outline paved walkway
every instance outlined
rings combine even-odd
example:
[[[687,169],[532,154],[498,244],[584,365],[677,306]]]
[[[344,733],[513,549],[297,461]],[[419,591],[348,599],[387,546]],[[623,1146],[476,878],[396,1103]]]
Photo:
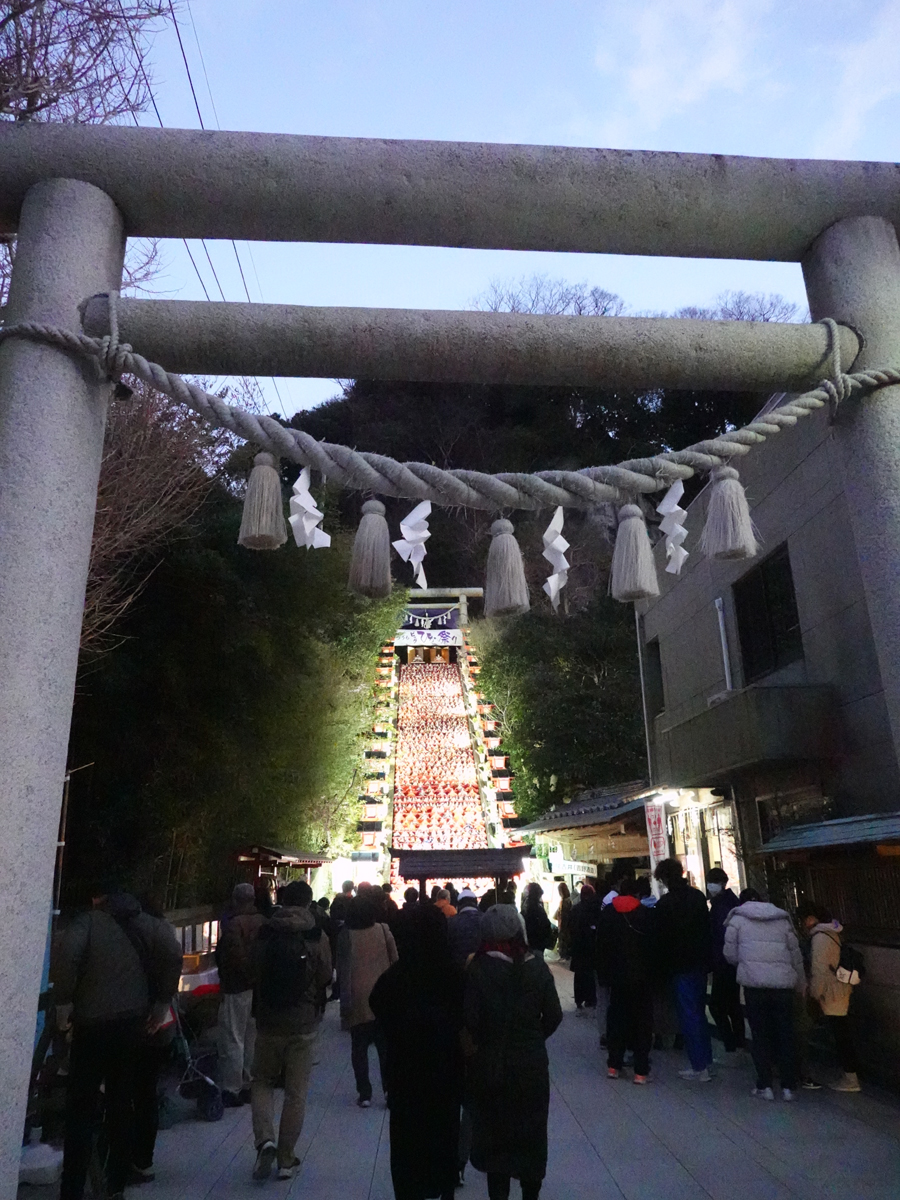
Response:
[[[541,1200],[831,1200],[895,1200],[900,1193],[900,1103],[886,1095],[845,1096],[825,1091],[803,1094],[796,1105],[770,1104],[751,1098],[751,1070],[723,1070],[711,1085],[687,1085],[677,1078],[681,1054],[655,1054],[653,1084],[644,1088],[605,1079],[593,1021],[575,1018],[569,972],[554,968],[566,1018],[551,1042],[550,1163]],[[320,1042],[320,1063],[314,1070],[306,1122],[298,1152],[304,1164],[292,1184],[271,1181],[264,1187],[271,1200],[391,1200],[387,1114],[384,1107],[356,1108],[348,1038],[338,1030],[336,1006],[331,1005]],[[159,1135],[156,1182],[140,1187],[140,1200],[237,1200],[261,1194],[250,1178],[254,1155],[248,1108],[227,1111],[220,1123],[185,1122]],[[466,1185],[456,1200],[486,1200],[485,1178],[469,1167]],[[20,1189],[21,1200],[42,1200],[43,1189]]]

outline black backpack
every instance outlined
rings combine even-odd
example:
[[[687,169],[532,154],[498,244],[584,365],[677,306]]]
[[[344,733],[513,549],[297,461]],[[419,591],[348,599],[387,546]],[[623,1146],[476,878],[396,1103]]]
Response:
[[[263,928],[259,935],[261,946],[258,989],[257,993],[260,1000],[266,1007],[273,1009],[284,1009],[298,1006],[302,1001],[309,984],[308,946],[303,931],[278,928],[277,922]]]
[[[838,965],[834,972],[838,980],[852,986],[858,985],[864,977],[866,972],[865,961],[861,952],[854,947],[842,942],[840,949],[840,956]]]

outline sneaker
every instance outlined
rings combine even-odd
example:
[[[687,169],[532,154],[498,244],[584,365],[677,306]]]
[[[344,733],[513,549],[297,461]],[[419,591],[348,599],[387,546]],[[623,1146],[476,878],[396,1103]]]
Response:
[[[751,1096],[768,1101],[774,1101],[774,1093],[772,1087],[761,1088],[757,1087],[751,1091]]]
[[[268,1179],[277,1155],[277,1149],[273,1141],[266,1141],[259,1146],[256,1161],[252,1175],[253,1179],[259,1181]]]
[[[796,1095],[793,1090],[786,1088],[782,1088],[782,1097],[785,1102],[792,1102],[796,1100]]]
[[[144,1168],[139,1167],[132,1164],[130,1168],[129,1178],[128,1182],[131,1184],[139,1184],[154,1181],[156,1177],[155,1172],[152,1166]]]
[[[240,1094],[231,1091],[223,1090],[221,1093],[222,1101],[224,1108],[238,1108],[243,1106],[244,1102],[241,1098]]]
[[[821,1090],[823,1085],[811,1078],[807,1078],[801,1081],[801,1088],[805,1090]]]
[[[363,1108],[370,1108],[372,1104],[371,1099],[367,1099],[359,1098],[357,1102],[358,1107]]]
[[[649,1075],[645,1075],[635,1074],[633,1078],[633,1083],[637,1085],[643,1085],[648,1084],[650,1079]]]
[[[862,1090],[856,1072],[845,1072],[836,1082],[829,1085],[831,1089],[839,1092],[852,1093],[858,1093]]]
[[[281,1180],[290,1180],[295,1177],[297,1170],[300,1165],[300,1160],[295,1157],[291,1164],[278,1167],[276,1179]]]
[[[619,1069],[612,1067],[608,1067],[607,1072],[607,1078],[611,1080],[618,1080],[621,1076],[621,1072]]]
[[[679,1077],[684,1080],[698,1082],[710,1082],[712,1078],[708,1067],[698,1071],[691,1068],[679,1071]]]

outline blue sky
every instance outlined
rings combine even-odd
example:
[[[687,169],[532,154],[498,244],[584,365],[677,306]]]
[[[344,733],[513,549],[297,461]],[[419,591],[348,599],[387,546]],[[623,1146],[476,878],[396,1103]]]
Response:
[[[178,18],[206,127],[310,134],[555,144],[779,156],[897,160],[900,155],[900,0],[456,0],[443,4],[404,0],[185,0]],[[275,302],[438,308],[469,307],[491,282],[539,273],[600,286],[620,294],[633,311],[659,311],[708,302],[727,288],[777,292],[804,304],[800,270],[796,265],[404,247],[259,244],[238,244],[252,298]],[[168,127],[199,126],[176,37],[170,30],[155,37],[150,56],[159,112]],[[165,242],[161,290],[184,299],[204,298],[183,246]],[[338,392],[332,380],[278,381],[281,403],[290,412]],[[231,245],[212,242],[207,246],[227,300],[246,299]],[[203,250],[193,249],[211,297],[220,298]],[[261,381],[272,407],[280,408],[272,381]]]

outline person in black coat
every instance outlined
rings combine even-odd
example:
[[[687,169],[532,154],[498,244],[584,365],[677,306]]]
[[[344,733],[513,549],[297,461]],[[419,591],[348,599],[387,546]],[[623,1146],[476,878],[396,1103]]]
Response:
[[[593,1010],[597,1004],[595,963],[596,953],[596,932],[601,910],[600,901],[593,886],[585,883],[581,890],[579,903],[573,909],[571,921],[571,952],[570,967],[574,975],[574,996],[577,1011]]]
[[[728,886],[728,876],[722,868],[713,868],[707,874],[707,891],[710,897],[710,912],[712,931],[712,981],[709,1008],[726,1052],[732,1054],[746,1046],[745,1022],[735,966],[727,962],[724,957],[725,925],[729,913],[740,904],[739,898]]]
[[[690,1068],[680,1073],[683,1079],[705,1082],[709,1080],[709,1068],[712,1062],[712,1046],[706,1014],[706,998],[707,978],[712,965],[712,926],[705,896],[684,879],[684,869],[679,859],[671,858],[661,861],[656,868],[654,877],[668,889],[656,905],[660,943],[667,975],[673,980],[681,1030],[690,1062]]]
[[[512,1178],[519,1179],[523,1200],[538,1200],[547,1165],[548,1147],[547,1129],[550,1097],[549,1060],[545,1043],[562,1021],[562,1013],[552,974],[546,964],[528,950],[516,909],[501,903],[487,912],[482,926],[483,944],[465,972],[465,1025],[472,1051],[469,1061],[467,1106],[472,1116],[472,1166],[487,1174],[489,1200],[509,1200]]]
[[[609,1005],[607,1017],[608,1074],[611,1079],[619,1078],[623,1068],[625,1052],[630,1047],[634,1053],[634,1083],[647,1083],[650,1069],[649,1055],[652,1042],[654,990],[661,973],[656,911],[639,903],[637,881],[628,879],[619,883],[618,894],[601,913],[597,930],[597,971],[600,982],[609,987]]]
[[[556,941],[556,935],[542,903],[543,890],[538,883],[530,883],[526,890],[522,912],[525,925],[526,941],[529,948],[536,956],[543,958],[545,951],[554,948]]]
[[[383,1031],[387,1045],[385,1085],[390,1113],[390,1154],[395,1200],[452,1200],[457,1180],[461,1106],[464,1089],[464,1062],[462,1048],[464,977],[462,969],[452,962],[447,935],[447,920],[433,904],[419,905],[400,911],[394,926],[400,959],[378,978],[368,1002]]]

